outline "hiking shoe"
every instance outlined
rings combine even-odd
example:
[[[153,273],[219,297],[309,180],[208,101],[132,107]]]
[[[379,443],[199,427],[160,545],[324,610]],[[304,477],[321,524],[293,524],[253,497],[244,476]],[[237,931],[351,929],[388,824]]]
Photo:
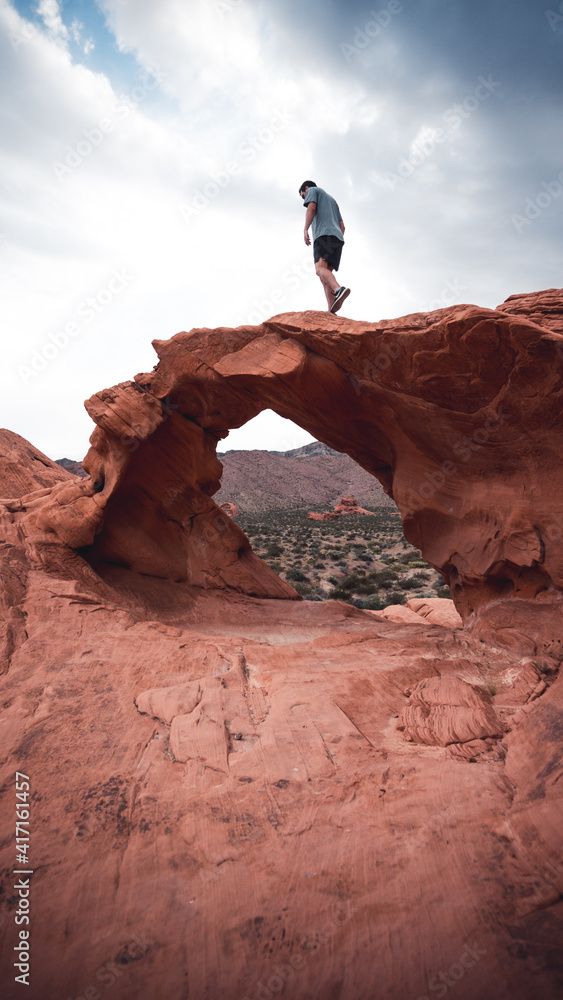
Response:
[[[344,301],[350,294],[351,290],[343,286],[341,286],[335,293],[334,301],[330,309],[330,312],[335,313],[340,309]]]

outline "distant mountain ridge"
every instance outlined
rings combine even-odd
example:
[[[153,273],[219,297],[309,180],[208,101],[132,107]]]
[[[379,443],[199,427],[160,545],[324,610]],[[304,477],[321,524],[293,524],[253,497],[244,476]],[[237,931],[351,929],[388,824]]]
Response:
[[[60,466],[67,471],[82,478],[88,476],[80,462],[64,458],[62,459],[56,460],[56,464]]]
[[[385,493],[378,481],[354,462],[348,455],[339,452],[316,440],[304,446],[283,452],[264,450],[232,450],[217,455],[223,466],[222,487],[213,499],[218,503],[233,502],[241,512],[257,513],[271,509],[333,508],[342,496],[354,496],[361,506],[369,508],[395,508],[395,504]],[[80,463],[65,459],[57,460],[57,464],[68,471],[80,476],[85,474]]]
[[[394,502],[387,496],[378,480],[358,465],[347,455],[334,450],[319,441],[285,452],[255,450],[225,452],[218,456],[223,465],[222,488],[214,497],[216,503],[235,502],[240,512],[261,512],[270,509],[299,509],[332,508],[344,496],[354,496],[362,507],[396,509]]]
[[[331,448],[327,445],[316,441],[301,447],[284,452],[272,452],[286,458],[306,458],[318,456],[340,456],[344,454]]]
[[[304,446],[286,451],[281,451],[267,450],[267,454],[275,455],[284,458],[306,458],[321,455],[325,455],[338,456],[342,454],[323,443],[315,441]],[[240,452],[235,450],[219,453],[218,457],[221,461],[223,456],[228,455],[239,454]]]

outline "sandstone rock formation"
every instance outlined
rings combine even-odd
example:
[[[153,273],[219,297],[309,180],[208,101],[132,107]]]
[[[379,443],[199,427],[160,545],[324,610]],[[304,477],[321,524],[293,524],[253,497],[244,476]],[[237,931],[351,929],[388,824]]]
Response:
[[[61,487],[31,515],[49,537],[81,549],[92,563],[109,561],[164,578],[190,581],[199,585],[231,587],[250,594],[290,596],[258,562],[231,520],[228,527],[210,496],[218,489],[221,467],[215,456],[216,441],[267,406],[294,420],[331,446],[347,452],[381,481],[401,510],[405,535],[446,578],[459,612],[466,621],[501,603],[523,602],[518,614],[561,614],[563,505],[557,462],[562,418],[562,334],[529,321],[521,312],[473,308],[459,307],[370,325],[316,313],[276,316],[259,327],[192,331],[154,344],[161,361],[154,372],[95,395],[86,405],[97,426],[84,465],[93,480]],[[202,567],[203,549],[222,554],[227,536],[230,555],[223,570]],[[554,325],[554,293],[533,296],[534,316],[545,299]]]
[[[369,515],[373,516],[373,512],[360,507],[354,497],[343,497],[335,507],[333,512],[329,511],[321,513],[309,512],[307,518],[317,520],[334,520],[339,518],[341,514],[354,514]]]
[[[29,489],[36,465],[31,456],[17,494],[0,504],[3,755],[0,765],[3,964],[9,1000],[22,993],[11,978],[20,894],[14,870],[15,772],[29,775],[31,898],[33,908],[31,1000],[113,993],[122,1000],[290,997],[294,1000],[394,1000],[436,995],[444,984],[460,1000],[555,1000],[561,991],[563,869],[561,864],[562,570],[561,517],[561,334],[556,329],[556,294],[530,297],[535,316],[549,315],[549,324],[529,321],[522,298],[496,311],[469,306],[368,325],[317,312],[274,317],[261,327],[194,331],[155,344],[161,360],[154,372],[97,394],[86,404],[97,426],[84,464],[91,477],[80,481],[59,470],[56,484]],[[221,477],[215,442],[267,406],[296,421],[330,446],[348,452],[383,482],[401,509],[406,535],[449,580],[457,605],[410,601],[399,620],[337,602],[305,603],[253,554],[243,531],[212,501]]]
[[[74,481],[75,477],[41,452],[18,434],[5,429],[0,429],[0,481],[2,496],[9,498],[22,496],[39,488],[48,488],[58,483]]]
[[[219,505],[221,510],[223,510],[228,516],[236,518],[239,512],[237,507],[235,503],[230,502],[226,502]]]
[[[418,743],[443,746],[458,745],[488,738],[499,739],[503,734],[503,729],[493,709],[490,697],[482,690],[457,677],[433,677],[417,683],[413,689],[408,689],[404,692],[410,703],[401,711],[397,729],[404,732],[407,740]]]
[[[440,598],[411,598],[405,604],[418,615],[424,618],[427,622],[444,626],[453,629],[460,628],[463,623],[461,617],[456,611],[451,600]]]
[[[335,511],[339,514],[360,514],[373,516],[373,512],[360,507],[354,497],[344,497],[344,495],[335,507]]]
[[[535,293],[516,294],[509,297],[499,308],[503,313],[522,318],[541,327],[563,335],[563,314],[561,308],[561,289],[550,289]]]
[[[450,629],[457,629],[462,627],[463,623],[451,600],[442,598],[413,598],[406,601],[405,605],[387,605],[382,611],[372,611],[371,614],[393,621],[416,623],[422,617],[429,623],[443,626]]]

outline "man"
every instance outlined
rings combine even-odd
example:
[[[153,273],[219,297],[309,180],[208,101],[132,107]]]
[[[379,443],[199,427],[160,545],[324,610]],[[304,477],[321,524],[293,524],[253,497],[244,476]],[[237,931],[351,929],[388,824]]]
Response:
[[[339,285],[333,273],[334,270],[338,270],[344,241],[345,226],[337,203],[329,194],[309,179],[301,185],[299,192],[306,208],[306,216],[304,232],[304,239],[307,246],[311,245],[309,230],[312,224],[315,270],[323,285],[329,309],[332,313],[336,313],[350,293],[350,289]]]

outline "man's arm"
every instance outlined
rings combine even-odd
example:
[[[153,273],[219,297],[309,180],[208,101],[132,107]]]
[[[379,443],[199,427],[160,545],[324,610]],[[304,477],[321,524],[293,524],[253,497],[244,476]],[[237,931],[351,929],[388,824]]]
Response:
[[[304,232],[304,239],[307,246],[311,245],[311,241],[309,235],[309,229],[311,225],[316,212],[317,207],[316,202],[310,202],[308,203],[306,211],[306,216]]]
[[[339,223],[342,234],[343,236],[345,232],[345,227],[344,223],[342,219],[341,218]]]

